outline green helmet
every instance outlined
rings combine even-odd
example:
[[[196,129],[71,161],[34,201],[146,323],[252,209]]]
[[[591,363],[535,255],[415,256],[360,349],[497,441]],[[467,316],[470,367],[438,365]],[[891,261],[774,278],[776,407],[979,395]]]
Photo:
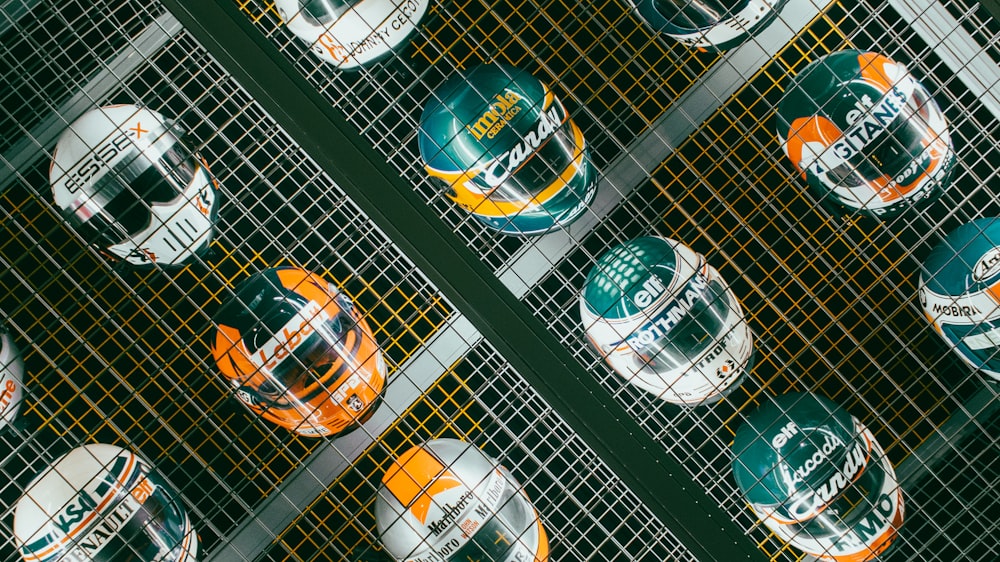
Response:
[[[485,64],[455,75],[441,86],[425,107],[420,121],[419,148],[428,173],[444,194],[487,226],[508,234],[521,235],[539,234],[567,225],[582,215],[596,193],[596,176],[583,134],[560,101],[550,89],[525,71],[497,64]]]
[[[747,416],[743,425],[737,430],[732,448],[734,454],[733,469],[736,482],[753,511],[777,536],[807,553],[824,559],[859,562],[873,558],[887,549],[896,537],[903,520],[902,495],[892,466],[871,432],[856,417],[824,398],[808,392],[784,394],[765,404]]]
[[[904,65],[876,53],[846,50],[827,55],[811,63],[797,75],[781,100],[777,113],[777,133],[785,153],[800,172],[817,198],[835,212],[855,213],[885,218],[894,216],[918,202],[936,199],[948,187],[955,158],[946,119],[925,88],[912,76]]]
[[[753,348],[752,337],[739,302],[716,270],[692,249],[674,240],[650,236],[635,239],[611,249],[600,258],[590,272],[580,297],[581,319],[591,344],[617,373],[630,383],[672,403],[691,406],[715,402],[739,386],[751,366]]]

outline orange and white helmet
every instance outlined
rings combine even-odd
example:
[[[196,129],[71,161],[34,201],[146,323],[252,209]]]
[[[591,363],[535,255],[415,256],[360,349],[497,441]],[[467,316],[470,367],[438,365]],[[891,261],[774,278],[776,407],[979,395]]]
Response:
[[[540,520],[526,495],[508,470],[469,443],[453,439],[435,439],[410,449],[397,458],[384,475],[375,506],[377,526],[383,545],[396,560],[408,562],[436,562],[478,560],[498,562],[545,562],[548,558],[548,541]]]
[[[316,275],[294,267],[281,267],[266,270],[250,277],[238,286],[234,298],[225,303],[214,318],[218,327],[213,344],[213,354],[219,369],[236,390],[236,396],[264,418],[303,436],[332,436],[353,428],[370,417],[383,392],[386,371],[381,352],[366,321],[348,298],[339,292],[335,286]]]

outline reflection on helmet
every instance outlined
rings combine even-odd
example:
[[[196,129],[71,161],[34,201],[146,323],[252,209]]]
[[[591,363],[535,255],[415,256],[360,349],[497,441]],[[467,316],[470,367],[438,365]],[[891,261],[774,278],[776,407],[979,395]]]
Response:
[[[613,248],[600,258],[589,274],[580,298],[581,317],[590,343],[617,373],[632,384],[672,403],[693,405],[715,402],[738,386],[751,365],[752,339],[739,302],[717,273],[698,253],[675,241],[657,237],[642,237]]]
[[[325,62],[334,64],[337,68],[349,70],[373,63],[386,57],[406,44],[410,36],[415,32],[429,5],[429,0],[275,0],[275,7],[290,31],[309,45],[310,49]]]
[[[435,439],[410,449],[401,455],[385,473],[375,505],[377,525],[383,545],[396,560],[410,562],[485,560],[496,562],[544,562],[548,557],[548,541],[538,517],[521,487],[506,469],[471,445],[455,439]]]
[[[751,413],[737,431],[733,446],[735,479],[750,506],[767,527],[784,540],[806,552],[825,560],[870,560],[890,547],[902,524],[903,516],[902,496],[891,464],[870,431],[846,411],[825,399],[810,393],[791,393],[780,396]]]
[[[184,508],[143,459],[130,452],[112,445],[92,444],[74,449],[60,458],[31,482],[15,508],[14,529],[24,561],[45,562],[86,560],[97,562],[186,562],[197,560],[198,539]]]
[[[15,421],[18,415],[21,405],[23,393],[24,365],[19,352],[11,336],[4,326],[0,325],[0,431]]]
[[[774,20],[786,0],[631,0],[642,18],[653,28],[668,35],[690,47],[708,50],[722,51],[738,45],[761,30]]]
[[[963,225],[946,235],[933,249],[924,262],[920,279],[920,299],[927,318],[947,343],[966,363],[990,377],[1000,380],[1000,218],[982,218]]]
[[[847,50],[830,54],[811,63],[796,76],[779,105],[777,127],[784,151],[806,180],[817,198],[833,210],[846,213],[855,212],[885,218],[895,216],[916,203],[936,199],[949,185],[955,159],[946,119],[924,87],[912,77],[905,66],[879,54]]]
[[[439,88],[424,108],[419,131],[419,148],[429,176],[442,192],[486,226],[507,234],[522,235],[538,234],[566,226],[581,216],[596,194],[597,179],[582,132],[554,93],[527,72],[502,65],[486,64],[455,75]]]
[[[334,435],[356,427],[372,414],[385,385],[385,368],[381,353],[365,320],[349,299],[320,277],[297,268],[284,267],[265,270],[247,279],[238,286],[234,297],[222,306],[215,318],[218,328],[213,347],[213,354],[221,372],[234,385],[237,397],[266,419],[304,436]]]
[[[89,111],[71,124],[58,140],[49,174],[56,206],[79,234],[110,256],[137,265],[151,264],[174,265],[185,263],[206,249],[211,241],[218,212],[218,189],[201,159],[181,143],[179,131],[156,112],[132,105],[115,105]]]

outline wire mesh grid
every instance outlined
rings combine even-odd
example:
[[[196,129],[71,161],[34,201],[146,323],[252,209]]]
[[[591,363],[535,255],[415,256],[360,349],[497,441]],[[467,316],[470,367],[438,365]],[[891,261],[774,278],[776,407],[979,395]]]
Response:
[[[754,538],[772,559],[797,559],[803,556],[763,529],[744,505],[728,475],[733,431],[745,419],[742,410],[788,390],[812,390],[829,397],[863,419],[898,465],[984,386],[929,329],[916,298],[920,260],[945,232],[976,217],[997,215],[991,186],[996,183],[996,115],[990,111],[989,94],[970,88],[971,60],[981,54],[996,63],[998,23],[977,3],[950,1],[938,3],[831,3],[758,72],[742,76],[748,82],[732,97],[709,91],[726,103],[654,171],[632,196],[609,213],[524,299],[630,411]],[[506,5],[489,6],[511,26],[482,26],[483,16],[468,18],[467,4],[434,5],[409,52],[380,66],[354,74],[334,73],[313,58],[259,5],[250,2],[247,9],[265,16],[257,20],[282,51],[425,196],[486,263],[499,270],[532,240],[498,238],[477,226],[428,189],[413,146],[419,111],[444,76],[482,60],[500,60],[529,67],[575,104],[573,114],[596,145],[600,169],[652,124],[713,65],[729,62],[714,55],[691,54],[646,31],[617,3],[585,4],[572,9],[574,26],[561,26],[564,7],[556,3],[521,4],[511,18]],[[906,64],[937,100],[949,120],[959,162],[951,190],[928,210],[884,222],[861,218],[840,219],[817,205],[775,142],[774,111],[790,77],[819,56],[844,48],[875,50]],[[723,403],[709,409],[679,410],[625,385],[587,349],[577,313],[578,290],[594,261],[613,243],[652,233],[675,237],[703,253],[736,288],[754,331],[757,350],[753,379]],[[914,529],[904,532],[892,559],[948,559],[988,547],[988,532],[942,548],[952,530],[939,518],[923,523],[914,512],[949,502],[947,486],[932,499],[909,497]],[[602,37],[615,37],[621,72],[587,75],[605,59],[601,40],[575,52],[574,32],[592,17],[603,22]],[[949,57],[954,37],[934,37],[923,30],[941,17],[943,9],[973,41],[962,46],[957,62]],[[962,511],[971,520],[987,519],[996,504],[983,500]],[[559,32],[558,38],[535,34],[530,21],[547,18]],[[625,95],[634,89],[589,81],[596,76],[620,79],[640,87],[638,97]],[[632,114],[599,95],[609,86],[631,105]],[[980,78],[987,90],[996,84],[995,64]],[[932,474],[937,468],[928,465],[918,472]],[[460,37],[439,31],[461,29]],[[642,87],[652,76],[654,88]],[[396,81],[401,72],[411,80]]]
[[[66,450],[90,442],[105,442],[136,450],[153,462],[178,491],[191,512],[204,549],[209,551],[285,479],[322,441],[300,438],[256,419],[216,375],[210,352],[213,310],[232,295],[232,285],[267,266],[294,265],[312,270],[335,282],[365,312],[392,372],[450,317],[451,310],[436,291],[290,139],[190,37],[165,22],[162,9],[145,3],[116,3],[117,9],[86,11],[76,3],[34,3],[4,30],[3,61],[31,60],[32,68],[9,68],[5,101],[13,110],[2,137],[16,140],[4,154],[4,165],[23,164],[4,175],[1,247],[4,320],[24,354],[28,375],[23,427],[5,438],[1,560],[19,559],[12,523],[14,505],[31,478]],[[131,268],[108,261],[71,229],[51,204],[48,175],[54,137],[35,136],[36,124],[56,121],[57,133],[83,111],[113,103],[140,103],[175,118],[220,183],[224,199],[216,239],[203,258],[181,269]],[[99,69],[117,68],[118,57],[132,57],[131,43],[143,30],[159,35],[159,43],[129,76],[100,77]],[[80,58],[79,90],[48,88],[37,80],[57,75],[68,63],[55,55],[65,53]],[[53,22],[64,23],[58,43],[19,42]],[[103,30],[117,51],[86,49],[92,29]],[[76,112],[70,97],[101,92]],[[34,154],[25,159],[17,146],[34,145]],[[7,48],[30,49],[31,57],[17,56]],[[106,85],[85,81],[96,74]]]
[[[647,129],[666,109],[720,57],[715,53],[689,51],[649,30],[623,4],[602,2],[568,3],[560,1],[489,3],[477,0],[465,2],[431,2],[427,13],[407,48],[383,62],[351,72],[340,72],[307,50],[307,45],[287,30],[272,3],[251,1],[239,3],[310,83],[323,94],[437,211],[492,266],[498,268],[529,241],[496,234],[461,212],[428,180],[415,140],[422,110],[443,82],[458,69],[468,69],[485,62],[498,62],[528,70],[541,81],[552,86],[557,96],[572,108],[571,114],[582,130],[598,168],[618,157],[636,135]]]
[[[411,447],[431,439],[453,438],[471,442],[502,462],[520,483],[537,510],[547,533],[554,558],[565,560],[694,560],[688,552],[580,438],[494,350],[483,341],[451,368],[380,437],[344,474],[330,485],[276,541],[263,560],[346,560],[370,562],[392,559],[379,546],[373,505],[378,484],[394,459]],[[313,558],[301,553],[316,552],[315,545],[326,545],[327,550]]]

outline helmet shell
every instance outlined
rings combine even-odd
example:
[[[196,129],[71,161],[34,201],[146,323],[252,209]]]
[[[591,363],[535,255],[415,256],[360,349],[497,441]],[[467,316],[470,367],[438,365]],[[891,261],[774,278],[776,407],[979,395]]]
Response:
[[[202,159],[187,149],[180,141],[181,131],[159,113],[134,105],[114,105],[91,110],[72,123],[57,141],[49,174],[55,205],[80,234],[111,257],[137,265],[178,265],[186,262],[205,250],[213,238],[219,203],[218,189]]]
[[[783,540],[807,553],[825,560],[861,562],[875,557],[889,548],[903,522],[903,500],[893,467],[870,431],[848,412],[823,397],[807,392],[782,394],[750,413],[736,433],[732,447],[734,476],[737,484],[751,508],[767,527]]]
[[[15,508],[14,531],[24,560],[32,562],[73,562],[78,561],[109,562],[123,560],[142,562],[194,562],[198,554],[198,539],[183,506],[143,459],[129,451],[108,444],[90,444],[72,450],[59,458],[31,482]]]
[[[777,133],[784,152],[801,173],[816,197],[836,213],[855,213],[884,218],[892,217],[917,203],[935,200],[949,187],[955,157],[947,121],[937,104],[923,86],[912,76],[904,65],[877,53],[847,50],[829,54],[811,63],[794,78],[781,101],[777,113]]]
[[[661,32],[692,48],[714,51],[722,51],[739,45],[768,25],[776,17],[786,0],[630,0],[644,21],[657,31]]]
[[[600,258],[589,273],[580,298],[580,314],[590,344],[620,376],[630,383],[668,402],[690,406],[715,402],[739,386],[750,368],[753,353],[752,336],[739,302],[714,268],[692,249],[672,239],[650,236],[635,239],[613,248]]]
[[[499,64],[484,64],[451,77],[432,95],[421,116],[419,132],[419,149],[428,173],[444,194],[488,227],[507,234],[532,235],[567,226],[582,215],[596,194],[597,179],[583,134],[561,102],[550,89],[525,71]]]
[[[429,5],[429,0],[274,0],[275,7],[290,31],[307,44],[315,55],[339,69],[350,70],[381,60],[402,47],[416,30]]]
[[[919,296],[927,319],[953,350],[968,364],[994,379],[1000,380],[1000,280],[1000,218],[982,218],[963,225],[949,233],[936,245],[924,261],[920,278]]]
[[[294,267],[279,267],[265,270],[245,280],[236,288],[235,296],[224,304],[214,318],[218,327],[213,345],[213,354],[220,371],[236,390],[236,396],[262,417],[300,435],[311,437],[332,436],[354,428],[369,418],[384,389],[386,369],[381,353],[361,312],[335,286],[316,275]]]
[[[0,325],[0,430],[12,423],[18,416],[23,398],[24,365],[20,353],[11,336],[4,326]]]
[[[438,562],[475,560],[479,559],[500,562],[543,562],[548,559],[548,541],[540,520],[520,485],[505,468],[470,444],[454,439],[434,439],[408,450],[397,458],[383,476],[375,506],[377,526],[383,545],[396,560],[410,562]]]

